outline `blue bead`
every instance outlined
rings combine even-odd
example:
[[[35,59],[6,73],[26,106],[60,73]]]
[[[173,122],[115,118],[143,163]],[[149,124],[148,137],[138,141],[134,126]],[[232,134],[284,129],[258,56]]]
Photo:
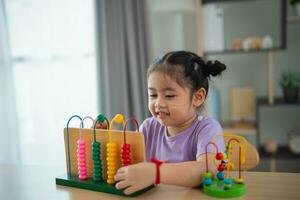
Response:
[[[230,179],[225,179],[224,182],[224,184],[231,184],[232,182],[232,180]]]
[[[212,179],[210,178],[206,179],[202,182],[206,185],[211,185],[212,183]]]
[[[218,172],[217,174],[217,178],[220,180],[224,180],[224,172]]]

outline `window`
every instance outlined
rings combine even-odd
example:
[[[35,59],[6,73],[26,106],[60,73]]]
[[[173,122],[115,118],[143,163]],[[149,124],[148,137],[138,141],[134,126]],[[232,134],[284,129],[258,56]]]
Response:
[[[66,125],[68,118],[74,114],[95,116],[97,112],[97,92],[96,69],[94,25],[94,6],[92,0],[53,0],[49,1],[33,0],[8,0],[6,4],[8,22],[13,60],[13,66],[18,116],[16,120],[19,126],[19,140],[21,151],[21,164],[30,164],[62,165],[65,161],[63,129]],[[79,126],[79,122],[74,119],[73,126]]]

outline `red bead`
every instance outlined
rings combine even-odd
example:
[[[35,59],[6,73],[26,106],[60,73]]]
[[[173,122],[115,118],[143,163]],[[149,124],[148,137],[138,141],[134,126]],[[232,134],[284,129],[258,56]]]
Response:
[[[217,161],[218,160],[222,160],[223,156],[223,154],[221,153],[217,153],[216,156]]]
[[[220,172],[224,171],[225,167],[225,165],[223,164],[219,164],[218,167],[217,171],[218,170]]]
[[[126,166],[131,164],[131,160],[130,155],[131,153],[130,148],[130,144],[122,144],[121,149],[121,156],[122,166]]]

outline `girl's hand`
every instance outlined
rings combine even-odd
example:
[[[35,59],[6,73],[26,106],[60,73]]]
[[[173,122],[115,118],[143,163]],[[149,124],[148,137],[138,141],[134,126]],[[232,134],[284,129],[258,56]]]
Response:
[[[122,189],[126,188],[124,191],[125,194],[128,195],[147,187],[155,183],[156,173],[156,167],[154,163],[140,163],[132,165],[123,167],[118,170],[117,173],[114,178],[119,182],[115,185],[117,189]]]

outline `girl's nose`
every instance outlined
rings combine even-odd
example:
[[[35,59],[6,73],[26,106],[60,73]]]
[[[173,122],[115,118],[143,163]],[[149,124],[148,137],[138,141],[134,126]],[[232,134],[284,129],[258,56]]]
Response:
[[[157,101],[155,103],[155,107],[158,108],[162,108],[166,107],[166,105],[165,101],[161,98],[157,98]]]

